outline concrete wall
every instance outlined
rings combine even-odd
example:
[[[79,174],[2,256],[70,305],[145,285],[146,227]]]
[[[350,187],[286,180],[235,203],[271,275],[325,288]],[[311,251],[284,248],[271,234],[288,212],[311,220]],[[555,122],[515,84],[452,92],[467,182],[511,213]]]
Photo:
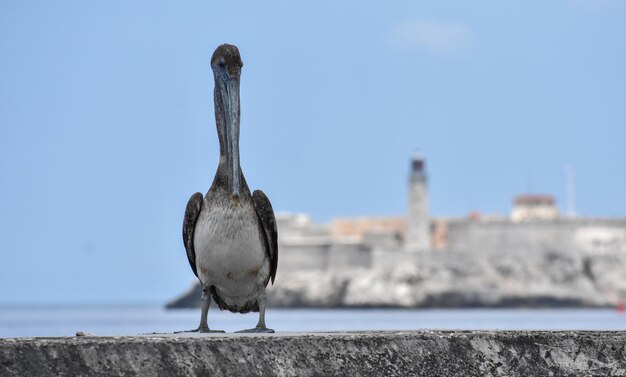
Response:
[[[480,251],[492,252],[497,251],[504,253],[512,252],[562,250],[572,250],[574,246],[574,236],[575,228],[573,224],[557,221],[513,222],[509,220],[495,221],[465,221],[459,222],[452,222],[448,224],[447,233],[447,249],[469,252]]]
[[[434,225],[436,245],[431,251],[461,252],[473,254],[482,253],[583,252],[592,255],[626,253],[626,219],[561,218],[553,220],[539,220],[514,222],[507,218],[475,219],[464,218],[460,219],[438,219]],[[395,251],[404,249],[400,239],[395,238],[395,233],[372,233],[353,240],[333,240],[327,227],[314,224],[307,217],[299,216],[294,220],[290,217],[281,218],[279,232],[280,270],[300,271],[325,270],[336,268],[371,267],[377,254],[389,252],[380,263],[393,262],[400,265],[403,256]]]
[[[460,251],[471,252],[483,251],[488,252],[534,252],[557,251],[581,251],[591,253],[611,252],[609,253],[626,252],[626,221],[622,219],[592,219],[588,218],[570,219],[562,219],[553,220],[543,220],[515,222],[508,220],[473,221],[466,219],[451,221],[447,223],[446,235],[447,249]]]
[[[360,243],[332,243],[334,244],[311,245],[303,244],[279,245],[279,266],[282,271],[318,271],[332,269],[357,268],[359,267],[370,268],[372,257],[371,250]]]
[[[326,333],[255,335],[202,335],[198,336],[156,335],[129,337],[96,337],[0,339],[0,376],[182,376],[465,376],[626,376],[626,359],[624,355],[626,336],[625,332],[592,332],[570,331],[559,332],[427,331],[407,331],[402,332]]]
[[[281,271],[297,271],[320,270],[324,270],[328,268],[329,264],[329,253],[330,245],[326,244],[316,245],[299,244],[287,245],[283,245],[279,244],[279,265]]]
[[[626,219],[564,219],[541,221],[514,222],[508,219],[492,220],[479,220],[473,221],[468,219],[450,220],[445,221],[445,251],[476,253],[523,253],[546,252],[584,252],[592,255],[626,253]],[[391,247],[383,249],[377,242],[332,242],[326,239],[325,242],[280,243],[280,265],[287,270],[326,270],[330,268],[371,267],[376,259],[376,265],[389,263],[402,265],[402,260],[415,260],[410,255],[406,257],[396,251],[402,249],[398,244],[394,245],[384,240]]]

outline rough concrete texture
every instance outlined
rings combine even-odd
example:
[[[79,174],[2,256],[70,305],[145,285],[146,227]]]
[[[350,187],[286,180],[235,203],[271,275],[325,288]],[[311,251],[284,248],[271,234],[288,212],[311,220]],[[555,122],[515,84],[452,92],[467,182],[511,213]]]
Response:
[[[160,335],[117,337],[39,338],[0,339],[0,376],[207,376],[212,375],[261,376],[626,376],[626,332],[563,332],[425,331],[400,332],[328,333],[256,335],[198,335],[194,336]]]

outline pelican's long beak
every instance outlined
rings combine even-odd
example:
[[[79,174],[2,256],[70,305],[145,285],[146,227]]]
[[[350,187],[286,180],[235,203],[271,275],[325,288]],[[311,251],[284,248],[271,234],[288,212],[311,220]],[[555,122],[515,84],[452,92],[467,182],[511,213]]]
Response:
[[[233,203],[237,207],[239,200],[241,180],[239,145],[240,113],[240,96],[239,98],[240,84],[238,76],[237,78],[226,78],[221,80],[220,87],[222,94],[222,99],[225,112],[225,119],[226,127],[225,134],[227,159],[230,182],[231,191]]]

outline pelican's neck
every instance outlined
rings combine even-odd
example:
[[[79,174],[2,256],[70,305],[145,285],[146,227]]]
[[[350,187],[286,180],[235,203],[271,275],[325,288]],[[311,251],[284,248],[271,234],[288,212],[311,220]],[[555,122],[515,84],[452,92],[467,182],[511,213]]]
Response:
[[[238,79],[224,79],[215,74],[214,104],[215,110],[216,124],[220,146],[220,170],[225,160],[228,183],[235,202],[237,201],[241,188],[242,176],[241,172],[239,152],[239,121],[240,117],[239,96],[239,83]]]

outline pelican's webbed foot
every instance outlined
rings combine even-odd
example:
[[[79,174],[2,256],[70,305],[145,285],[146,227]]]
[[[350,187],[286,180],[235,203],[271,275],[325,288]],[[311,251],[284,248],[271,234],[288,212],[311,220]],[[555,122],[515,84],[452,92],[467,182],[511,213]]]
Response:
[[[275,330],[268,328],[264,326],[261,327],[259,326],[256,327],[251,329],[246,329],[235,332],[238,333],[273,333],[276,331]]]
[[[201,333],[224,333],[224,331],[222,330],[214,330],[210,329],[207,327],[200,326],[196,329],[195,329],[184,331],[178,331],[174,332],[175,334],[184,333],[196,333],[194,332]]]

